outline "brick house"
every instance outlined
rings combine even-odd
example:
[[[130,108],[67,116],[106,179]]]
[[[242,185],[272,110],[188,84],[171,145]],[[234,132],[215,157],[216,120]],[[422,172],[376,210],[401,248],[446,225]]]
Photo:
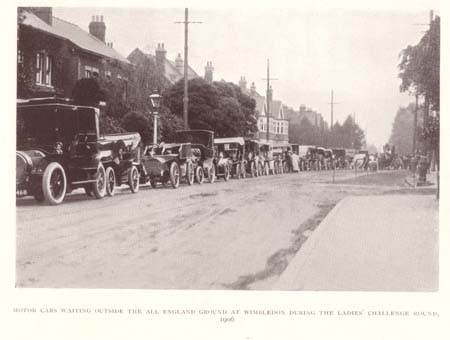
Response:
[[[247,83],[245,77],[241,77],[239,84],[240,90],[256,100],[256,109],[255,107],[258,131],[255,133],[254,137],[262,142],[268,142],[274,146],[280,145],[284,145],[289,141],[289,137],[288,133],[289,129],[289,122],[285,117],[282,101],[273,99],[273,89],[270,87],[269,94],[269,101],[270,105],[269,116],[269,140],[267,141],[267,100],[265,96],[260,95],[257,91],[254,82],[248,90]]]
[[[106,27],[102,16],[93,16],[87,32],[78,26],[53,16],[51,7],[27,7],[19,9],[18,15],[17,76],[17,98],[45,97],[52,96],[71,97],[74,86],[79,79],[95,77],[116,85],[123,90],[123,97],[127,96],[128,80],[133,70],[132,64],[112,47],[112,43],[105,43]]]

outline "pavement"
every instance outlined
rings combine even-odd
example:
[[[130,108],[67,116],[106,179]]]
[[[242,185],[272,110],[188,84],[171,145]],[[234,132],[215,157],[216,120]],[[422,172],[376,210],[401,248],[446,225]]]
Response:
[[[374,196],[349,196],[340,201],[316,229],[294,257],[273,288],[279,290],[350,291],[397,291],[422,292],[438,290],[439,276],[438,203],[434,195],[376,195]]]

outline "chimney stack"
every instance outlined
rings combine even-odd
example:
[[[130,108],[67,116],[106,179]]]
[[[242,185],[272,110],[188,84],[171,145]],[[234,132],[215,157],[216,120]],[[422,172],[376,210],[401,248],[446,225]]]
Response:
[[[183,74],[184,70],[184,65],[182,57],[181,58],[181,53],[178,53],[177,58],[175,60],[175,65],[177,70],[182,74]]]
[[[250,89],[250,95],[253,96],[251,97],[256,96],[256,87],[254,82],[252,82]]]
[[[158,43],[157,47],[155,51],[156,66],[161,75],[164,75],[165,73],[165,63],[167,51],[165,50],[164,43]]]
[[[208,61],[205,68],[205,74],[204,78],[206,82],[211,83],[213,82],[213,75],[214,67],[212,65],[212,61]]]
[[[103,21],[103,15],[101,16],[95,15],[97,16],[92,16],[92,20],[89,25],[89,33],[95,37],[103,42],[105,42],[106,25]]]
[[[247,82],[245,77],[243,76],[242,75],[239,82],[239,86],[242,91],[246,91]]]

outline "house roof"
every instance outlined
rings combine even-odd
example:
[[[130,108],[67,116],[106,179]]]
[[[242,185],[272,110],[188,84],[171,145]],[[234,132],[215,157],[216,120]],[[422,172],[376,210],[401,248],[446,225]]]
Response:
[[[270,116],[279,119],[283,119],[282,115],[281,114],[282,106],[282,102],[277,100],[272,100],[270,104]]]
[[[82,29],[78,26],[56,17],[52,17],[52,25],[49,25],[34,14],[28,11],[24,11],[25,18],[22,24],[26,26],[29,26],[50,34],[70,41],[81,49],[110,58],[115,59],[128,64],[130,63],[127,59],[122,56],[114,49],[105,44],[105,43]]]

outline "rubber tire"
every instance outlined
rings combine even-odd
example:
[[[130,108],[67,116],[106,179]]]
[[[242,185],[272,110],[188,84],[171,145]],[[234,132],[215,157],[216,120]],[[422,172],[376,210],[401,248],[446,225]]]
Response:
[[[195,178],[197,183],[201,185],[202,184],[204,183],[204,172],[202,167],[201,166],[197,166],[195,172]]]
[[[67,187],[67,181],[64,169],[60,164],[56,162],[51,162],[46,168],[42,180],[42,189],[45,202],[51,205],[56,205],[61,203],[64,199],[66,193]],[[62,189],[60,195],[57,197],[53,197],[53,193],[51,191],[50,182],[51,178],[55,171],[61,172],[62,178]]]
[[[216,179],[216,175],[215,175],[216,173],[214,165],[210,166],[212,167],[209,167],[207,172],[208,174],[208,179],[209,183],[214,183]]]
[[[92,184],[92,189],[94,196],[98,199],[99,199],[103,198],[106,194],[106,172],[104,167],[102,163],[99,163],[96,175],[96,182]],[[101,175],[103,178],[103,187],[99,189],[99,179]]]
[[[106,195],[110,197],[112,197],[115,195],[116,189],[116,178],[114,170],[112,167],[108,167],[106,170]]]
[[[186,180],[189,186],[193,184],[195,179],[195,175],[193,166],[192,162],[187,162],[186,167]]]
[[[178,187],[180,183],[180,170],[178,165],[176,162],[172,162],[170,166],[169,174],[171,184],[174,189],[178,188]]]
[[[132,193],[137,193],[139,190],[139,172],[136,166],[132,166],[128,171],[128,184]]]

